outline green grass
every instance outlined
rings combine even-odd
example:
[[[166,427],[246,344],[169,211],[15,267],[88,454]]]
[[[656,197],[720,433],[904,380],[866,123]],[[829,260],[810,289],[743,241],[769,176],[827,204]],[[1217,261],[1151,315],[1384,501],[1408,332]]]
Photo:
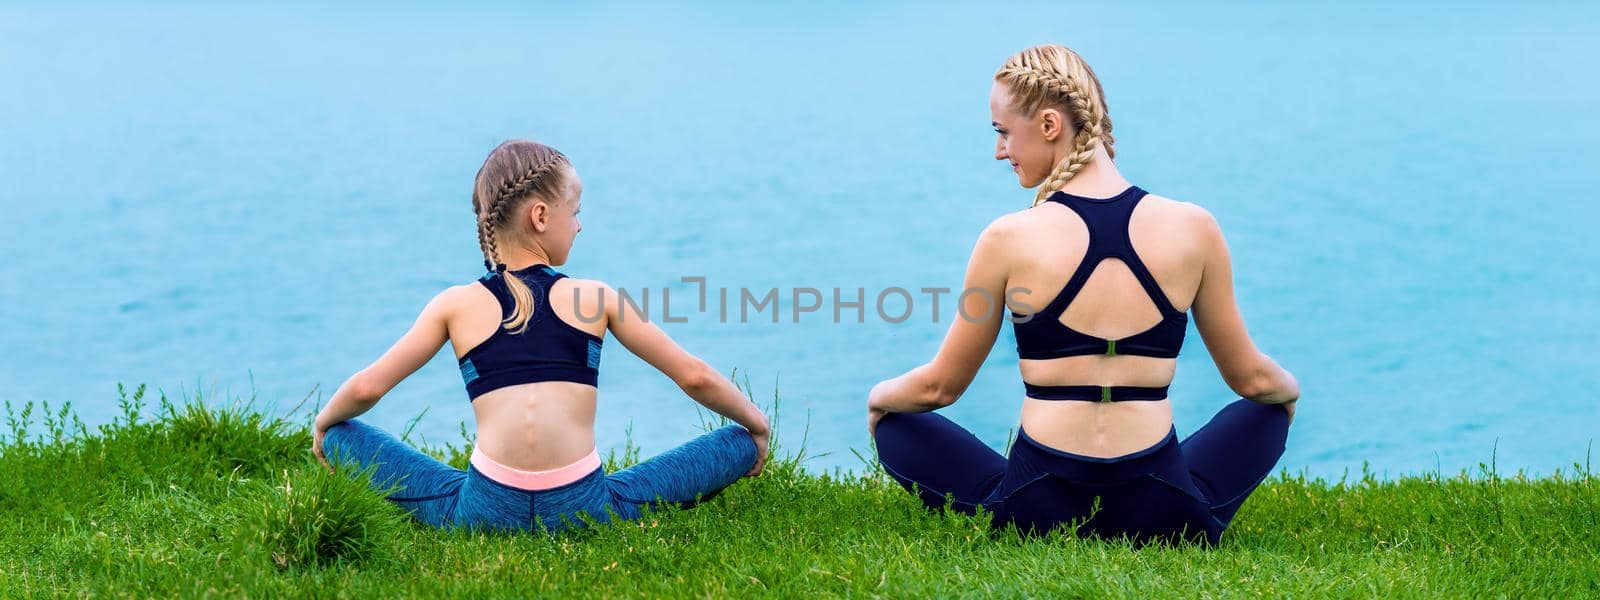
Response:
[[[771,462],[764,477],[747,479],[697,509],[662,511],[639,522],[554,536],[440,532],[417,525],[354,477],[327,474],[312,462],[304,423],[265,416],[245,402],[208,407],[195,397],[176,404],[159,397],[147,416],[143,390],[121,397],[123,417],[90,430],[66,407],[10,407],[0,450],[0,595],[207,596],[295,597],[488,595],[501,596],[913,596],[1389,596],[1600,597],[1600,479],[1585,464],[1544,479],[1497,475],[1487,466],[1472,474],[1328,482],[1281,474],[1265,483],[1243,508],[1219,548],[1145,547],[1061,535],[1035,540],[989,531],[982,518],[931,514],[881,474],[806,473],[795,451]],[[463,467],[469,448],[449,445],[427,451]],[[636,452],[609,458],[612,469],[637,458]]]

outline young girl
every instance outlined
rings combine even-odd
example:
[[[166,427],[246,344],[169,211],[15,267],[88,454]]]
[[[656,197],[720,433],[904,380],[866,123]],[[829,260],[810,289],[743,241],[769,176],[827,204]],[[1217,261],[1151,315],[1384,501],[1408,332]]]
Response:
[[[1077,53],[1058,45],[1029,48],[1011,57],[995,75],[990,102],[997,142],[995,159],[1008,161],[1023,187],[1040,187],[1032,208],[1002,216],[981,233],[969,262],[964,290],[988,290],[988,294],[963,295],[963,313],[984,318],[957,318],[932,362],[877,385],[869,395],[869,422],[884,469],[931,507],[943,506],[949,493],[957,510],[988,509],[996,525],[1015,524],[1024,531],[1041,532],[1078,521],[1079,533],[1136,539],[1187,538],[1215,544],[1248,494],[1266,477],[1282,454],[1299,387],[1294,377],[1254,346],[1234,300],[1229,253],[1216,221],[1197,205],[1151,195],[1125,181],[1113,162],[1111,123],[1098,78]],[[954,403],[973,379],[995,340],[1004,317],[989,302],[1009,304],[1025,390],[1017,439],[1007,458],[933,410]],[[1198,331],[1227,384],[1241,396],[1181,443],[1176,438],[1168,392],[1192,308]]]
[[[314,421],[312,452],[321,460],[376,466],[374,487],[400,486],[389,498],[421,521],[434,526],[507,530],[560,529],[581,524],[579,512],[605,523],[612,516],[638,518],[642,507],[661,501],[686,505],[711,496],[743,476],[759,475],[767,455],[769,427],[766,417],[717,371],[681,348],[636,310],[624,315],[616,291],[601,281],[570,278],[552,268],[566,263],[579,225],[581,182],[565,155],[547,146],[529,141],[509,141],[494,149],[477,174],[473,196],[479,240],[490,272],[475,282],[446,289],[426,305],[414,326],[379,359],[344,382]],[[608,329],[628,349],[668,376],[693,400],[736,422],[628,469],[606,474],[595,448],[594,421],[600,348]],[[434,356],[448,339],[454,349],[479,428],[467,471],[456,470],[408,446],[381,430],[353,418],[372,408],[384,394]]]

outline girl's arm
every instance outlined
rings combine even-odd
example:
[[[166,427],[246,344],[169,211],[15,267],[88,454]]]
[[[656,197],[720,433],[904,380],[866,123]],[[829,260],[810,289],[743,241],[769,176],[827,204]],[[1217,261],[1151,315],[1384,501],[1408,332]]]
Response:
[[[436,355],[448,338],[446,325],[448,313],[456,288],[451,288],[433,298],[424,308],[412,327],[376,361],[347,379],[337,390],[314,420],[312,453],[327,465],[320,443],[329,427],[360,415],[371,409],[390,390]]]
[[[757,445],[759,459],[748,475],[759,475],[766,459],[770,428],[767,417],[725,377],[699,358],[680,347],[653,322],[633,308],[624,308],[617,292],[608,285],[597,281],[592,284],[599,288],[608,328],[625,348],[669,377],[686,394],[700,404],[748,429]]]
[[[869,392],[869,430],[873,429],[878,418],[886,412],[924,412],[953,404],[972,382],[993,346],[1006,313],[1007,258],[1004,249],[1008,235],[1003,219],[992,224],[982,232],[970,257],[962,289],[957,291],[958,311],[939,350],[933,360],[902,375],[879,383]]]

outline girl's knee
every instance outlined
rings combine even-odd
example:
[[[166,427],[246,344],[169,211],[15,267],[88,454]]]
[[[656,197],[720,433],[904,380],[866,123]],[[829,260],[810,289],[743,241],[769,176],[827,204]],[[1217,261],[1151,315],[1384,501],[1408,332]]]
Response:
[[[737,458],[736,463],[743,466],[745,470],[753,467],[757,458],[758,450],[752,434],[745,428],[736,424],[722,427],[714,432],[723,442],[725,446],[731,448],[733,456]]]
[[[388,435],[380,429],[357,419],[351,419],[328,426],[323,439],[324,454],[332,461],[338,455],[352,461],[354,457],[344,456],[361,452],[369,452],[379,440]]]
[[[349,421],[343,421],[329,426],[324,433],[323,442],[324,453],[333,459],[333,454],[336,448],[343,448],[346,444],[346,439],[356,426],[352,426]]]
[[[344,437],[374,428],[358,419],[349,419],[329,426],[326,431],[325,438],[325,444],[329,440],[336,437]]]

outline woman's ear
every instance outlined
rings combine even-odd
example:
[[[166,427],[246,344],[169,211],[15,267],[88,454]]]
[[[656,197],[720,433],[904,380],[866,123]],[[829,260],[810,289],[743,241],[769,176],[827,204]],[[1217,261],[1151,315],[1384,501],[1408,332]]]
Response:
[[[1059,137],[1063,135],[1066,124],[1062,114],[1059,110],[1051,108],[1047,108],[1040,111],[1040,131],[1045,142],[1054,143]]]

